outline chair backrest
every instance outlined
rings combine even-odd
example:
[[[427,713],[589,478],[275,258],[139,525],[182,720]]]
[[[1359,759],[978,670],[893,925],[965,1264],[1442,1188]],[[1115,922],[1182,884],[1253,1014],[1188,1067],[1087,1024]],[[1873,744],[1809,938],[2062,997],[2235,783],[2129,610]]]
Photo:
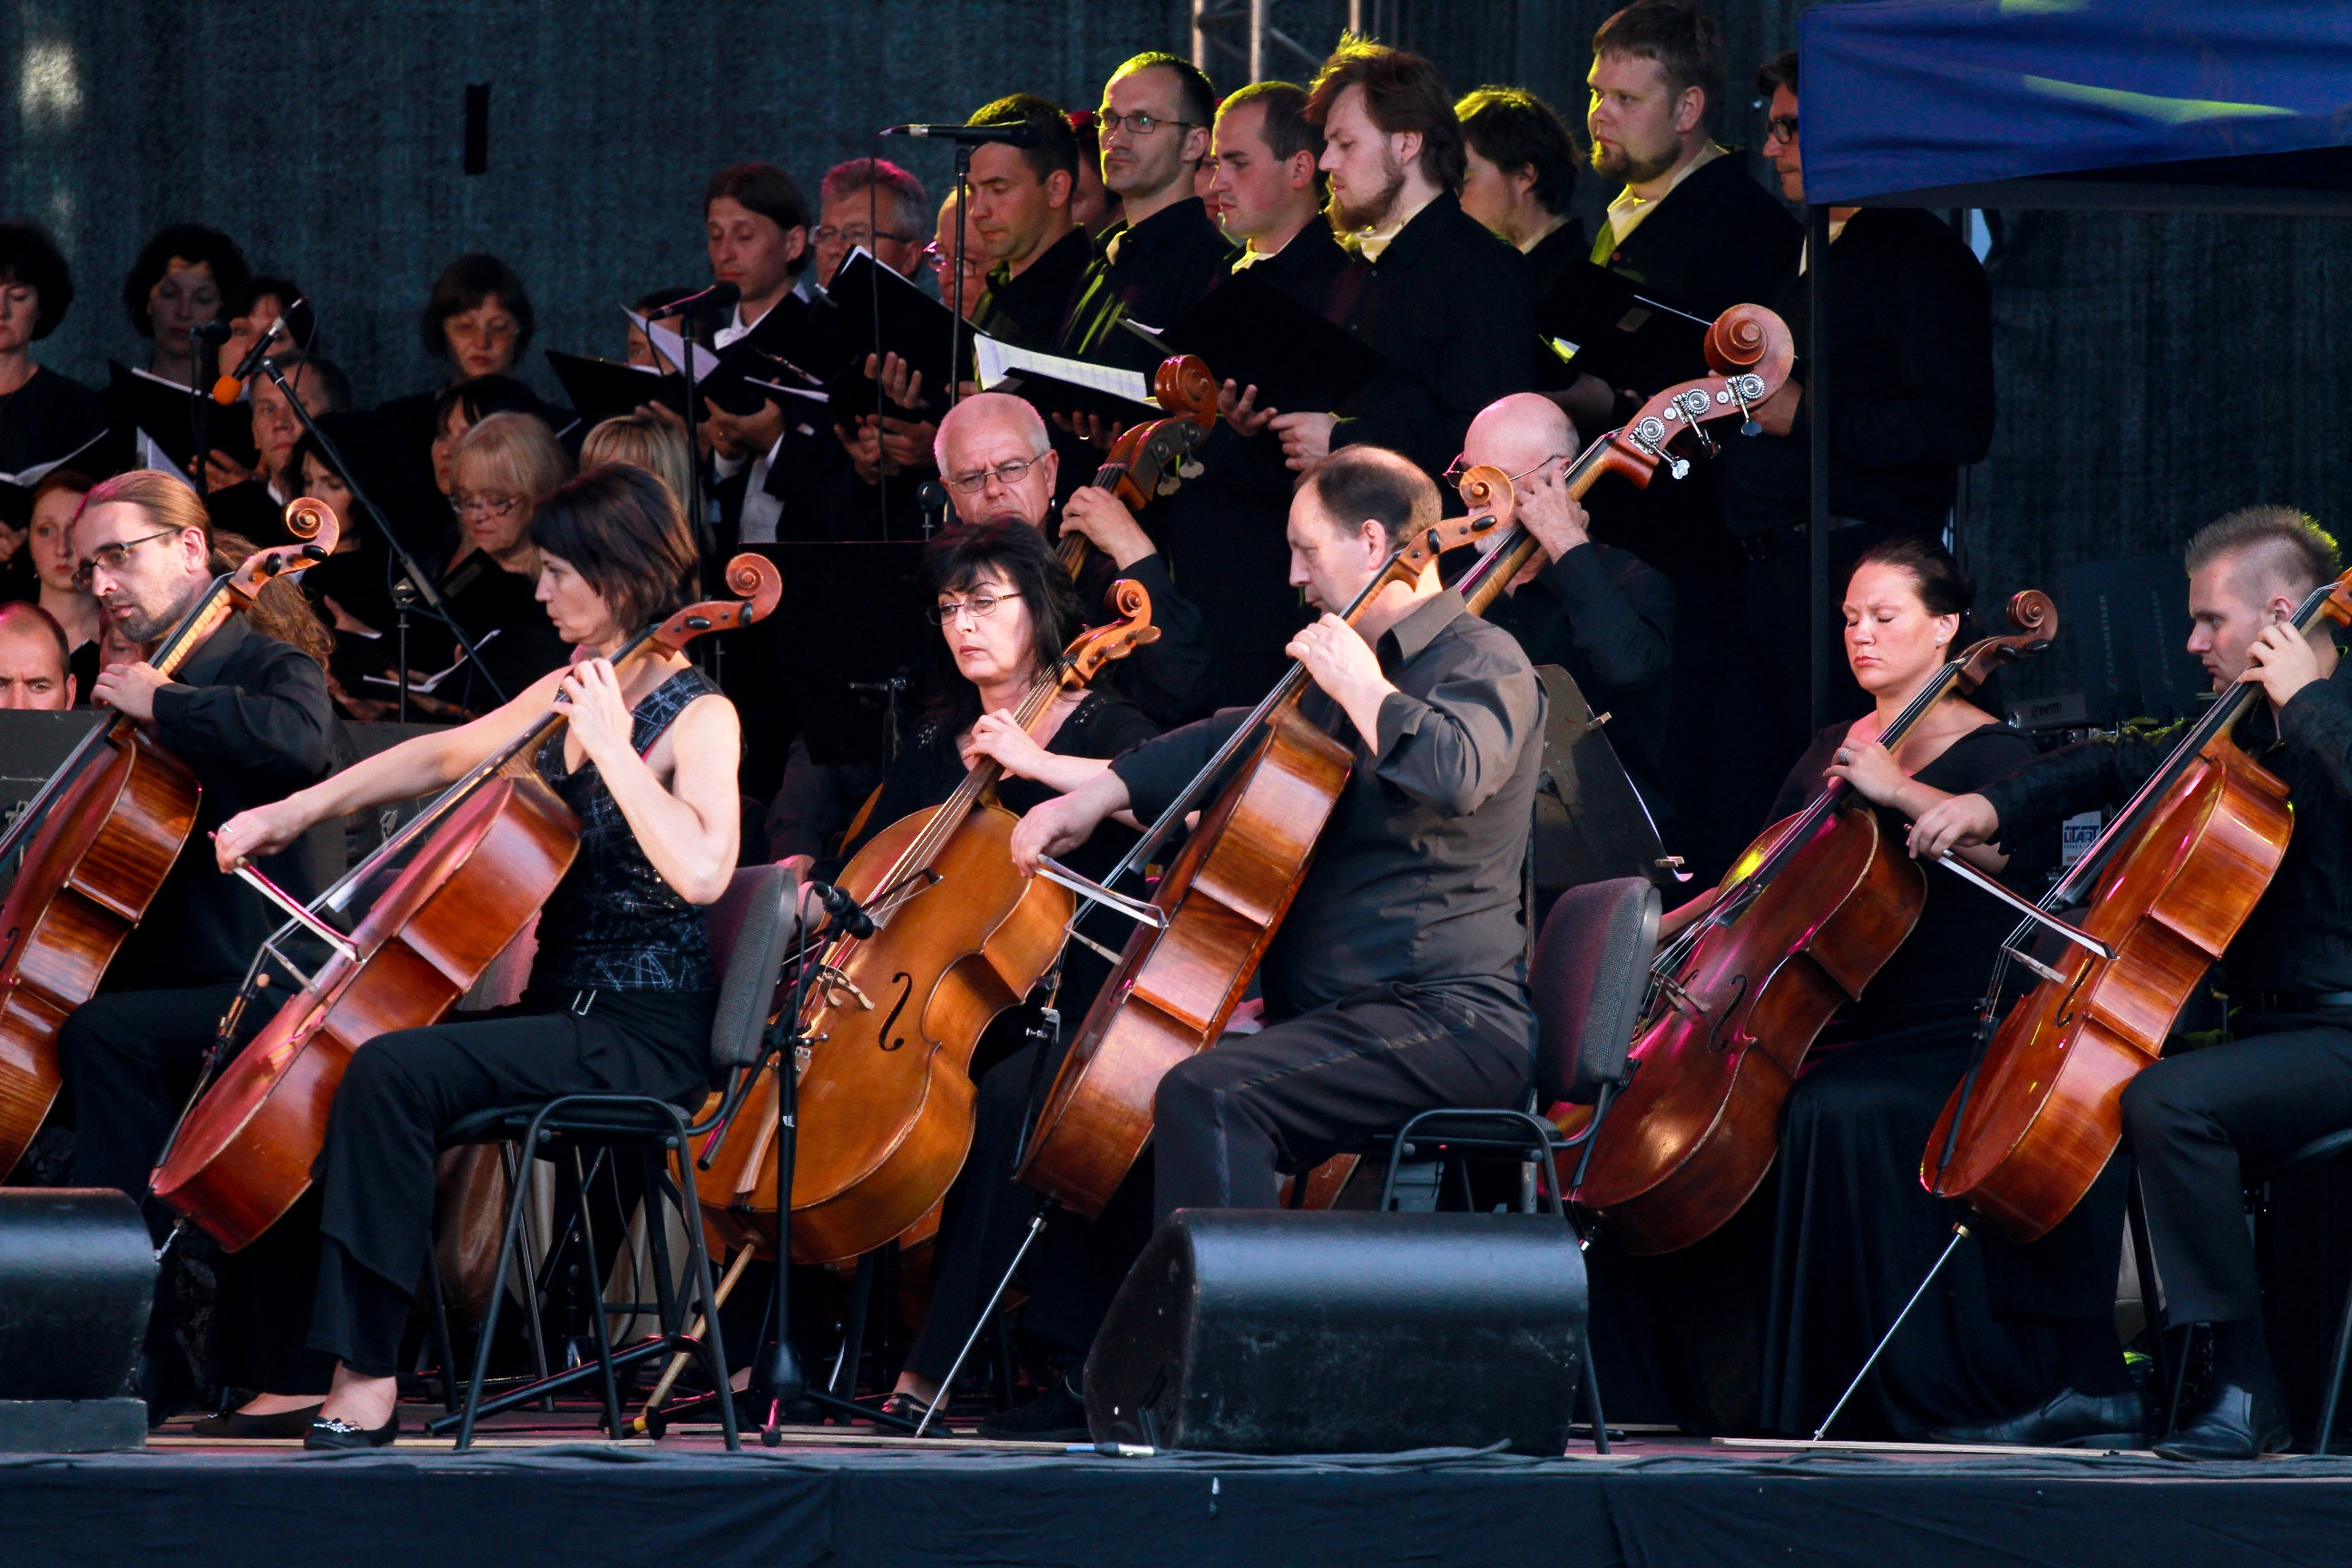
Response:
[[[738,868],[721,898],[705,910],[705,920],[721,978],[711,1041],[713,1064],[720,1071],[757,1062],[782,961],[795,927],[800,882],[796,872],[780,864]]]
[[[1630,1074],[1628,1055],[1659,932],[1662,901],[1657,889],[1644,879],[1628,878],[1587,884],[1564,892],[1551,908],[1539,935],[1529,985],[1539,1031],[1534,1080],[1543,1105],[1559,1100],[1590,1103],[1603,1084],[1622,1084]]]

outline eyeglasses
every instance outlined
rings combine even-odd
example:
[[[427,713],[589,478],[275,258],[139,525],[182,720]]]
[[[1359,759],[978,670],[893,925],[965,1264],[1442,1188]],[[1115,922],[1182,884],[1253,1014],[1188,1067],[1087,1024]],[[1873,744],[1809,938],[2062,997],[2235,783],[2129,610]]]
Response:
[[[1441,477],[1449,485],[1457,485],[1474,465],[1467,461],[1466,454],[1458,456]],[[1523,472],[1508,476],[1509,480],[1514,484],[1555,462],[1565,460],[1568,455],[1556,453],[1544,458]]]
[[[992,477],[1007,488],[1017,485],[1035,465],[1043,460],[1043,455],[1037,458],[998,464],[992,468],[952,477],[949,481],[950,488],[960,494],[971,495],[980,493]]]
[[[452,494],[449,502],[452,510],[461,517],[473,512],[502,521],[512,514],[523,498],[518,495],[497,499],[477,496],[463,496]]]
[[[1794,142],[1799,137],[1799,116],[1771,117],[1766,121],[1767,140],[1778,140],[1784,142]]]
[[[925,244],[923,254],[933,271],[942,277],[946,276],[953,263],[951,255],[942,250],[935,240]],[[985,275],[987,258],[984,252],[968,248],[962,271],[968,276],[977,277]]]
[[[934,605],[925,612],[933,624],[943,626],[967,612],[974,620],[992,616],[1006,596],[981,593],[965,601],[950,601]]]
[[[1123,129],[1135,137],[1150,137],[1163,124],[1181,129],[1200,128],[1200,122],[1160,120],[1148,114],[1122,115],[1105,108],[1097,117],[1101,135],[1106,137],[1118,133]]]
[[[837,239],[853,247],[867,246],[876,237],[903,243],[910,242],[922,237],[883,231],[871,233],[863,226],[841,227],[823,225],[813,231],[813,238],[818,244],[830,244]]]
[[[134,547],[154,540],[176,535],[183,531],[176,529],[165,529],[128,541],[113,542],[98,546],[76,569],[73,579],[76,586],[85,591],[89,589],[96,570],[102,569],[111,574],[121,573]]]

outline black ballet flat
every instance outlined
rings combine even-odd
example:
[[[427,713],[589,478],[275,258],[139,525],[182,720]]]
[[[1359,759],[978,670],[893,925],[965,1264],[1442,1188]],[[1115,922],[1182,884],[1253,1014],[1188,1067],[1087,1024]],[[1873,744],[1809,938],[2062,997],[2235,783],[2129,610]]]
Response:
[[[268,1415],[252,1415],[233,1409],[196,1420],[190,1428],[192,1435],[199,1437],[234,1439],[279,1439],[306,1437],[324,1402],[308,1406]]]
[[[337,1419],[317,1418],[310,1421],[304,1435],[304,1448],[310,1451],[349,1451],[389,1447],[394,1442],[400,1428],[399,1417],[396,1412],[381,1426],[371,1431]]]

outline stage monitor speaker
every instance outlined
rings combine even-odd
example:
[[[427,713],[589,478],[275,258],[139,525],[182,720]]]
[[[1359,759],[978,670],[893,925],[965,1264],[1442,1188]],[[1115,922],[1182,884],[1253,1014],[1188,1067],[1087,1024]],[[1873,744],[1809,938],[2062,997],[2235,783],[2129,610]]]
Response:
[[[0,1188],[0,1451],[81,1451],[141,1445],[145,1433],[145,1405],[131,1394],[133,1374],[152,1305],[156,1270],[153,1245],[135,1203],[114,1189]]]
[[[1574,1237],[1559,1215],[1181,1209],[1161,1226],[1121,1286],[1097,1338],[1084,1377],[1089,1427],[1095,1440],[1239,1453],[1357,1453],[1507,1443],[1513,1452],[1556,1457],[1565,1450],[1575,1405],[1588,1306],[1584,1265]]]

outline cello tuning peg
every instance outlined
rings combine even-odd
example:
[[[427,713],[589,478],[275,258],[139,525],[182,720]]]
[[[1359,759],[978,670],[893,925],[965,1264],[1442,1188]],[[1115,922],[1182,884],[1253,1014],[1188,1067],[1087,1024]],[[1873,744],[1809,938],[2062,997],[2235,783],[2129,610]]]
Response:
[[[1670,477],[1678,480],[1687,477],[1690,466],[1687,459],[1677,457],[1671,460],[1669,468]]]
[[[1155,488],[1155,495],[1163,497],[1174,494],[1180,489],[1182,477],[1181,471],[1163,475]]]
[[[1198,479],[1205,470],[1202,462],[1195,458],[1188,457],[1180,460],[1177,468],[1178,476],[1183,479]]]
[[[1750,417],[1743,421],[1740,426],[1740,433],[1743,437],[1753,437],[1763,434],[1763,428],[1757,421]]]

